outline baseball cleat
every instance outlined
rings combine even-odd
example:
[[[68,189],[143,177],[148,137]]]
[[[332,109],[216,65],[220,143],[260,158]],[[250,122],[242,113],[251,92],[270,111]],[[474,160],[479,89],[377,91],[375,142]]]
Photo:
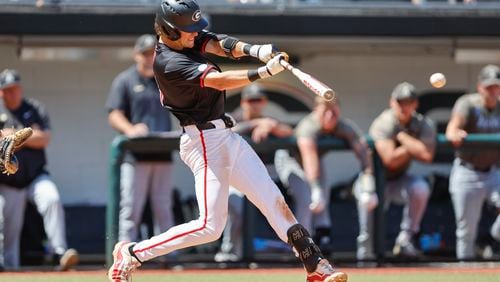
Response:
[[[348,279],[347,274],[339,271],[335,271],[328,261],[327,259],[322,259],[318,264],[315,272],[309,273],[308,272],[306,282],[347,282]]]
[[[131,243],[123,241],[119,241],[115,246],[113,252],[113,264],[108,271],[108,275],[109,281],[114,282],[126,282],[131,281],[131,273],[142,264],[134,257],[130,253],[129,248],[136,243]]]

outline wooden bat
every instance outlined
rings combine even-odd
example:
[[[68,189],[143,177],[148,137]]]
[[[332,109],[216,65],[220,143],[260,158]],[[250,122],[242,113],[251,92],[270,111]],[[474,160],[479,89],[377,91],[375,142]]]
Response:
[[[330,101],[335,99],[336,95],[335,91],[330,88],[326,85],[310,75],[293,66],[285,60],[283,59],[279,61],[283,67],[291,72],[295,76],[308,88],[313,92],[319,96],[324,98],[325,100]]]

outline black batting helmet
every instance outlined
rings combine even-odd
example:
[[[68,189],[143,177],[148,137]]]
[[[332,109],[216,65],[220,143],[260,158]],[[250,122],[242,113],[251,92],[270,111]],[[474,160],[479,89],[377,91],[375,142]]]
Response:
[[[185,32],[198,32],[204,29],[208,24],[207,20],[201,16],[200,8],[196,1],[192,0],[162,0],[156,13],[156,17],[155,21],[171,40],[176,40],[180,38],[180,34],[178,30],[181,30]]]

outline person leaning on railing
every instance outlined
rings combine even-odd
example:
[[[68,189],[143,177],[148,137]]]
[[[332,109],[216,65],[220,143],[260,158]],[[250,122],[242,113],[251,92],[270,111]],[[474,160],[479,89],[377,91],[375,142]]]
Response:
[[[390,201],[404,205],[400,232],[396,240],[393,250],[394,255],[408,257],[417,257],[421,254],[416,244],[417,235],[420,229],[420,224],[425,211],[430,194],[430,188],[428,182],[421,176],[407,173],[413,159],[429,164],[433,159],[436,145],[436,129],[434,123],[428,118],[416,112],[418,101],[414,86],[406,81],[397,85],[391,95],[390,108],[381,113],[372,123],[369,132],[374,141],[376,151],[380,157],[385,170],[386,177],[384,195],[384,208]],[[358,238],[358,259],[368,259],[373,257],[372,248],[374,221],[373,212],[367,211],[362,205],[358,205],[360,225],[360,234]]]
[[[477,93],[463,95],[456,102],[453,108],[451,118],[446,129],[446,137],[456,148],[456,155],[450,177],[450,191],[456,219],[456,257],[460,260],[475,259],[475,242],[483,204],[487,200],[494,204],[500,212],[500,174],[495,164],[500,160],[500,152],[497,148],[491,149],[467,149],[461,147],[464,139],[469,133],[500,133],[500,70],[498,66],[488,65],[481,70],[478,77]],[[500,241],[500,215],[496,219],[490,231],[490,242]]]

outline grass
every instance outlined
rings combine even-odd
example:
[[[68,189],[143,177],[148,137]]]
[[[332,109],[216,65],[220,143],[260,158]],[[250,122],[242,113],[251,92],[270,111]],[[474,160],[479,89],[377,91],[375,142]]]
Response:
[[[304,275],[301,271],[295,270],[267,270],[259,270],[231,271],[231,270],[184,272],[160,271],[140,271],[134,274],[133,278],[133,282],[301,282],[305,281]],[[378,270],[377,271],[358,269],[349,271],[349,282],[464,282],[499,282],[500,272],[496,271],[467,271],[467,272],[452,270],[448,272],[445,270],[434,271],[422,270],[400,271],[392,269],[386,272]],[[65,273],[45,273],[35,272],[13,273],[6,273],[0,274],[0,282],[70,282],[91,282],[107,281],[104,270],[100,271],[85,272],[85,271]]]

